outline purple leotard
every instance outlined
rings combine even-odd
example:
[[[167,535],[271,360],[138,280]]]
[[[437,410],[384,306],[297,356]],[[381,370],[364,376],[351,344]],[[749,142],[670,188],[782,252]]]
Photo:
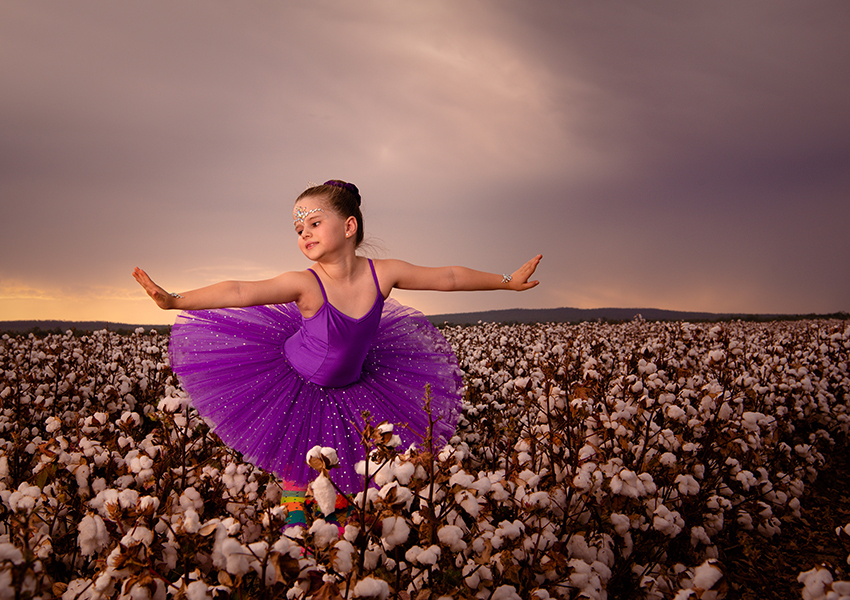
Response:
[[[370,263],[377,290],[375,302],[368,313],[357,320],[344,314],[330,304],[320,280],[314,271],[325,301],[313,317],[303,318],[294,303],[243,308],[190,311],[180,313],[171,332],[170,353],[172,367],[198,410],[225,442],[252,462],[287,480],[305,484],[318,474],[305,464],[305,453],[316,444],[336,448],[341,465],[330,474],[345,491],[362,490],[362,480],[354,472],[354,464],[365,456],[356,427],[362,428],[362,412],[368,409],[373,425],[385,421],[393,423],[405,446],[420,443],[428,427],[423,405],[426,384],[430,384],[435,438],[445,441],[453,435],[460,411],[462,381],[456,358],[448,342],[421,313],[382,296],[374,268]]]
[[[284,343],[284,352],[292,367],[307,380],[325,387],[343,387],[359,379],[363,364],[380,320],[384,301],[371,259],[369,262],[377,291],[375,301],[367,314],[358,319],[346,315],[330,304],[320,278],[312,269],[308,269],[317,279],[325,302],[311,318],[302,318],[302,327]]]

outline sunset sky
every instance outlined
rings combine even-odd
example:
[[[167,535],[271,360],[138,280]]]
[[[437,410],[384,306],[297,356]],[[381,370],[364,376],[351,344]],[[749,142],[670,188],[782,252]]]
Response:
[[[0,11],[0,319],[102,320],[144,324],[172,323],[176,315],[158,310],[130,275],[137,264],[169,290],[185,290],[225,279],[260,279],[310,265],[297,248],[291,215],[293,200],[311,182],[345,178],[360,187],[370,256],[398,258],[425,265],[459,264],[499,273],[512,271],[536,253],[543,253],[538,288],[526,293],[393,293],[396,298],[429,314],[518,307],[635,307],[737,313],[824,313],[850,309],[850,2],[836,1],[558,2],[550,0],[324,1],[2,1]]]

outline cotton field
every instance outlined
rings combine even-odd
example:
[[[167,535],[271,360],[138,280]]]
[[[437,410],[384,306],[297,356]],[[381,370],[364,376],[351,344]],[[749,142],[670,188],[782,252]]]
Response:
[[[301,598],[475,598],[497,600],[565,598],[720,599],[730,594],[736,578],[724,562],[729,547],[744,536],[767,543],[801,515],[803,494],[833,452],[846,452],[850,419],[847,321],[697,324],[637,321],[621,324],[478,325],[443,329],[455,349],[466,379],[464,410],[456,436],[445,446],[426,439],[414,450],[398,447],[393,425],[361,421],[364,485],[346,522],[333,522],[335,450],[316,447],[304,458],[317,470],[308,528],[286,528],[276,477],[251,466],[222,444],[195,412],[167,364],[167,337],[140,329],[126,337],[102,330],[88,335],[2,336],[0,350],[0,598],[114,599]],[[827,565],[799,564],[800,598],[850,598],[849,564]],[[835,531],[834,544],[850,554],[850,522]]]

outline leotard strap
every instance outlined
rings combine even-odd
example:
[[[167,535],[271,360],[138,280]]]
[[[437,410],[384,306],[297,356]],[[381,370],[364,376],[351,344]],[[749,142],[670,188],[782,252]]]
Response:
[[[313,274],[317,281],[320,287],[321,291],[323,295],[323,299],[325,304],[329,304],[325,289],[317,273],[310,268],[306,269],[311,272]]]
[[[382,294],[378,279],[376,273],[372,259],[368,259],[371,270],[376,287],[378,296],[382,296]]]
[[[372,259],[368,259],[374,282],[377,290],[376,303],[382,298],[382,294],[380,286]],[[313,269],[309,268],[307,270],[311,272],[316,279],[320,287],[325,305],[332,306],[329,302],[325,289],[319,276]]]
[[[373,278],[378,294],[381,295],[381,290],[380,286],[372,259],[368,259]],[[307,270],[313,274],[317,281],[319,285],[322,292],[324,301],[327,302],[327,297],[325,289],[319,277],[313,269],[309,268]]]

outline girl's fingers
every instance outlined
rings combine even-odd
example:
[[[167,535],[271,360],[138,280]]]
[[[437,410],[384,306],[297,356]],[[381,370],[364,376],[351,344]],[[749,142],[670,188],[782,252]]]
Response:
[[[515,273],[517,282],[519,285],[519,291],[524,291],[532,288],[538,285],[540,281],[528,281],[535,271],[543,255],[537,255],[526,263]]]
[[[170,298],[167,292],[162,288],[153,282],[147,274],[141,269],[137,267],[133,271],[133,276],[155,303],[162,308],[168,308]]]

